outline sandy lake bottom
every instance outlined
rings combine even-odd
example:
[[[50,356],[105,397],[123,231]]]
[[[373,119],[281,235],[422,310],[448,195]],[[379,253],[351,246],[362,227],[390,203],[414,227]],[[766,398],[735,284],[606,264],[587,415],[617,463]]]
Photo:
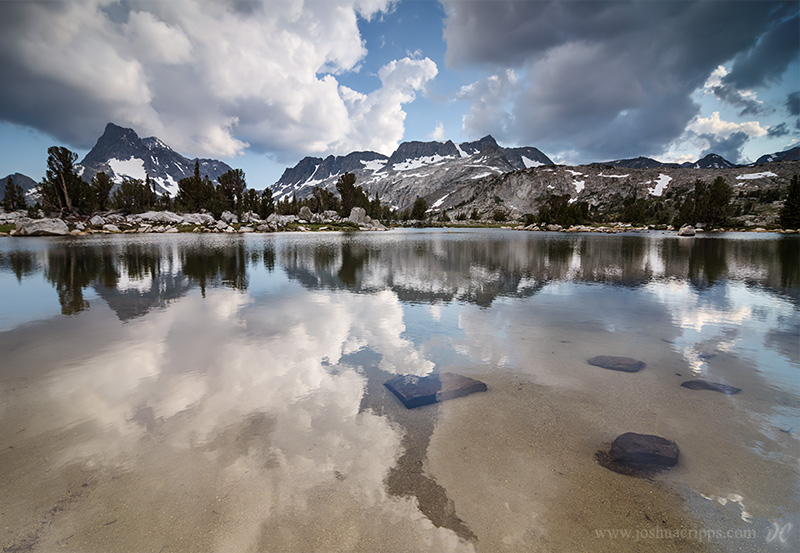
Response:
[[[279,552],[290,551],[459,552],[796,551],[800,547],[800,241],[795,237],[726,235],[682,240],[670,235],[599,236],[535,234],[492,230],[448,233],[440,230],[328,235],[102,237],[83,240],[9,239],[0,242],[0,474],[0,544],[5,552]],[[653,434],[674,440],[681,449],[678,465],[648,478],[615,473],[599,465],[594,456],[625,431]],[[448,370],[486,382],[488,391],[408,411],[382,384],[398,374],[426,375]],[[636,374],[606,370],[585,362],[595,355],[629,356],[647,364]],[[736,395],[685,389],[680,383],[697,377],[742,388]]]

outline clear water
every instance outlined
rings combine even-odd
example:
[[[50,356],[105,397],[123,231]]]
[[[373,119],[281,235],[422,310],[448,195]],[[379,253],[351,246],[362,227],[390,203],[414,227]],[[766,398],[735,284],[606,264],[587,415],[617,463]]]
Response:
[[[417,230],[382,233],[215,236],[111,236],[76,239],[7,239],[0,241],[0,444],[0,505],[5,549],[39,551],[618,551],[653,550],[784,550],[800,543],[798,466],[800,409],[800,239],[792,236],[729,234],[686,239],[664,234],[576,235],[486,230]],[[680,465],[649,480],[615,474],[596,464],[594,453],[627,430],[675,439],[681,449]],[[407,412],[381,384],[396,374],[425,374],[447,370],[484,380],[490,391]],[[618,373],[589,366],[585,359],[602,354],[634,357],[648,363],[640,373]],[[736,386],[744,391],[734,396],[682,388],[679,383],[694,377]]]

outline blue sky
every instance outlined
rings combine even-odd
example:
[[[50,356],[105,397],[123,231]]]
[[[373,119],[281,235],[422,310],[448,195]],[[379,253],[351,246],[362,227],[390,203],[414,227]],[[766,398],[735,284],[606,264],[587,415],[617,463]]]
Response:
[[[156,135],[184,155],[218,158],[245,171],[249,186],[260,189],[275,182],[283,171],[306,155],[323,156],[367,149],[389,154],[401,141],[434,139],[461,142],[492,134],[502,146],[534,145],[557,162],[573,164],[645,155],[665,161],[695,160],[712,151],[734,162],[754,161],[759,155],[787,149],[800,140],[800,2],[699,0],[669,1],[442,0],[214,1],[175,0],[170,2],[96,0],[32,2],[0,2],[0,64],[6,85],[0,91],[0,176],[18,171],[38,180],[44,175],[47,146],[65,145],[83,157],[110,121],[135,129],[142,136]]]

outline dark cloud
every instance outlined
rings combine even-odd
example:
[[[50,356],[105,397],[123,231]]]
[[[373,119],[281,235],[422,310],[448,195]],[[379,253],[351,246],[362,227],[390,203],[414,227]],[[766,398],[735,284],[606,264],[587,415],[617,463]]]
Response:
[[[735,107],[740,108],[739,116],[759,116],[772,110],[766,107],[760,102],[754,98],[745,95],[740,91],[736,90],[732,85],[722,84],[718,86],[712,87],[712,91],[717,98]]]
[[[670,143],[679,138],[700,109],[690,97],[718,66],[737,58],[738,74],[729,84],[731,96],[740,83],[757,78],[750,65],[785,42],[789,23],[775,24],[797,13],[796,2],[746,1],[563,2],[556,0],[529,2],[472,1],[442,0],[446,9],[447,63],[455,67],[478,63],[501,72],[512,66],[521,75],[517,93],[508,95],[512,104],[507,111],[514,124],[503,121],[506,140],[533,144],[551,151],[578,151],[584,161],[661,153]],[[469,113],[464,120],[465,131],[474,135],[496,132],[490,119]],[[761,107],[754,99],[735,93],[742,110],[750,114]],[[786,55],[782,53],[769,67],[786,67]],[[763,69],[761,79],[773,78],[777,69]]]
[[[717,135],[706,134],[700,135],[700,138],[707,140],[710,146],[700,154],[701,158],[711,153],[716,154],[733,163],[740,163],[743,148],[750,137],[744,132],[736,132],[725,138],[721,138]]]
[[[735,58],[731,71],[722,80],[723,84],[730,85],[737,89],[747,89],[760,86],[769,80],[777,80],[784,72],[790,63],[800,57],[800,16],[795,15],[775,25],[766,31],[751,48],[738,54]]]
[[[786,101],[785,106],[790,115],[795,116],[800,116],[800,91],[796,91],[789,94]]]
[[[777,125],[770,127],[766,135],[771,138],[779,138],[787,135],[791,133],[790,129],[789,129],[787,124],[784,122]]]

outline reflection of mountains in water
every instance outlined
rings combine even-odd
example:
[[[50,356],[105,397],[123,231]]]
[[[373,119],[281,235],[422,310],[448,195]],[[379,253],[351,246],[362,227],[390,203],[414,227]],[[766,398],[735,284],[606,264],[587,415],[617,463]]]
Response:
[[[800,261],[797,254],[800,240],[788,237],[762,240],[734,240],[727,238],[701,238],[688,240],[671,236],[619,235],[615,236],[506,234],[487,240],[484,234],[468,240],[455,234],[451,237],[447,234],[411,236],[389,242],[344,236],[339,243],[295,242],[278,252],[278,263],[291,278],[310,288],[347,289],[368,292],[390,288],[401,300],[425,303],[458,300],[488,307],[497,297],[525,297],[533,295],[551,281],[569,281],[639,287],[655,280],[686,280],[697,289],[704,289],[726,279],[734,279],[764,287],[796,301],[800,298]]]
[[[800,305],[800,238],[796,237],[737,239],[712,237],[688,239],[665,236],[534,235],[527,233],[451,233],[406,234],[297,236],[261,241],[158,241],[139,244],[132,242],[80,246],[59,244],[43,253],[24,250],[0,251],[0,270],[14,273],[20,279],[42,272],[55,288],[64,314],[70,315],[88,308],[83,292],[89,286],[124,320],[140,316],[154,308],[163,307],[198,286],[204,296],[208,287],[224,286],[242,290],[248,289],[250,273],[281,267],[289,278],[310,289],[345,289],[357,292],[393,291],[402,301],[427,303],[461,301],[489,307],[497,297],[529,297],[551,282],[567,281],[640,287],[654,280],[688,281],[695,289],[704,289],[728,278],[765,288]]]

